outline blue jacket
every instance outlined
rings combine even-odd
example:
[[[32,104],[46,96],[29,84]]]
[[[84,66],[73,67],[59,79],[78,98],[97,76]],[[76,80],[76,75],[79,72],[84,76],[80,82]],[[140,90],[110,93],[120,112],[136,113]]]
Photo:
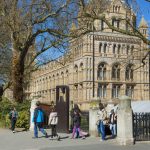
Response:
[[[42,109],[40,108],[36,108],[34,111],[33,122],[38,123],[43,123],[44,121],[44,113]]]

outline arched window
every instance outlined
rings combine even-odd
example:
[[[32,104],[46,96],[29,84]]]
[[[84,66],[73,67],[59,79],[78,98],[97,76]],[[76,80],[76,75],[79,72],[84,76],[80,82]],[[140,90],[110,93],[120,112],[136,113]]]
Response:
[[[105,80],[106,78],[106,64],[105,63],[101,63],[98,67],[98,75],[97,75],[99,80]]]
[[[134,65],[130,64],[126,67],[125,75],[125,79],[128,80],[133,80],[133,66]]]
[[[116,50],[116,44],[114,44],[113,47],[113,54],[117,53],[115,52]]]
[[[113,18],[112,21],[112,26],[113,26],[117,28],[119,28],[120,22],[120,20],[119,19]],[[112,29],[112,31],[113,31],[113,30]]]
[[[100,43],[99,46],[99,53],[102,53],[102,43]]]
[[[74,72],[74,81],[77,82],[78,82],[78,67],[79,66],[75,65],[74,70],[75,74]]]
[[[129,52],[129,48],[130,48],[128,44],[127,46],[126,53],[128,56]]]
[[[134,92],[134,86],[132,85],[127,85],[126,88],[126,95],[132,98],[133,98]]]
[[[133,55],[134,47],[134,45],[132,45],[131,48],[131,55]]]
[[[116,53],[120,54],[121,45],[119,43],[118,48],[118,52]]]
[[[118,12],[120,12],[120,6],[118,6]]]
[[[100,29],[102,32],[104,29],[104,22],[105,21],[101,20],[101,24]]]
[[[121,85],[113,85],[112,88],[112,98],[118,98],[120,94]]]
[[[104,46],[104,53],[106,53],[107,43],[105,43]]]
[[[119,80],[120,78],[120,65],[119,64],[115,64],[112,68],[112,79],[115,79]]]
[[[98,84],[98,89],[97,96],[102,98],[106,98],[107,90],[107,85],[103,84],[98,83],[100,84]]]

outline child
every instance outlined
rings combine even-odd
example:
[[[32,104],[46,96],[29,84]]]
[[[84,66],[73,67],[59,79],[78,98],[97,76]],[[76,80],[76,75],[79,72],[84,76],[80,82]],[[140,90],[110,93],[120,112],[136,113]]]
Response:
[[[60,138],[57,133],[56,127],[58,123],[58,115],[56,111],[55,110],[55,106],[54,108],[53,106],[52,111],[49,116],[49,123],[47,123],[51,126],[52,130],[52,133],[51,138],[55,137],[56,136],[57,136],[57,140],[60,140]]]

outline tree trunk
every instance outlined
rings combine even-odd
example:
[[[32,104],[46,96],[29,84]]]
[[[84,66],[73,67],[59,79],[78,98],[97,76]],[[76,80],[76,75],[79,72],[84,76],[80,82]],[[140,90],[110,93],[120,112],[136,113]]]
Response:
[[[24,60],[22,59],[21,58],[20,52],[18,51],[14,51],[13,54],[13,59],[12,64],[13,62],[12,75],[12,83],[13,93],[13,97],[15,101],[20,103],[23,102],[23,87],[24,71]]]

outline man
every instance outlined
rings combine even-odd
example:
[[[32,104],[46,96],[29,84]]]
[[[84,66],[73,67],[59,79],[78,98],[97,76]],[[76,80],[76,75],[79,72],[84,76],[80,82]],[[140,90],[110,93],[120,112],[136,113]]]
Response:
[[[98,130],[100,134],[101,132],[102,141],[106,140],[105,137],[106,136],[105,131],[105,126],[107,117],[107,113],[102,103],[100,103],[99,106],[99,111],[97,112],[98,120],[99,124],[98,122]]]
[[[48,137],[47,133],[44,129],[43,127],[44,119],[44,113],[41,107],[40,108],[40,103],[41,102],[37,101],[35,110],[34,111],[33,121],[34,123],[34,138],[38,138],[38,132],[37,128],[39,128],[39,132],[40,131],[44,134],[46,138]]]
[[[15,132],[15,127],[18,116],[18,112],[17,112],[15,107],[13,108],[12,109],[9,114],[9,118],[11,121],[11,129],[14,134]]]
[[[112,136],[112,138],[116,137],[117,133],[116,129],[117,131],[117,116],[114,111],[114,109],[112,109],[111,112],[109,119],[110,127],[111,132]]]

